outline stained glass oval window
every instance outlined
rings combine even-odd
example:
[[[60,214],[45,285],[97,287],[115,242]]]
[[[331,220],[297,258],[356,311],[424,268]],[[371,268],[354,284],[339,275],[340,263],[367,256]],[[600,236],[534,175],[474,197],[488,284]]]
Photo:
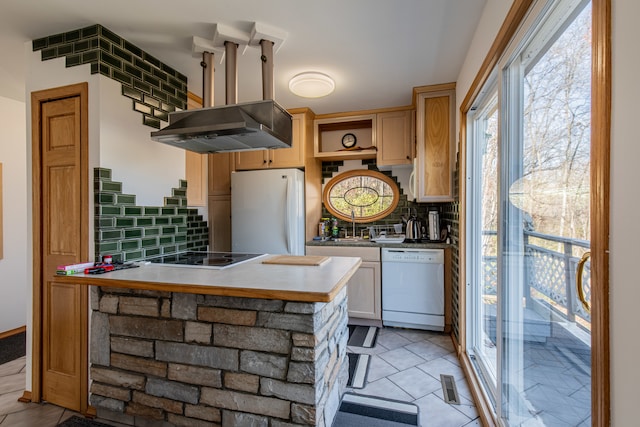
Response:
[[[396,208],[399,198],[399,191],[397,185],[391,178],[377,171],[365,170],[352,170],[340,174],[331,179],[326,185],[323,194],[323,201],[328,211],[336,217],[351,222],[353,212],[355,221],[360,223],[376,221],[388,215]]]

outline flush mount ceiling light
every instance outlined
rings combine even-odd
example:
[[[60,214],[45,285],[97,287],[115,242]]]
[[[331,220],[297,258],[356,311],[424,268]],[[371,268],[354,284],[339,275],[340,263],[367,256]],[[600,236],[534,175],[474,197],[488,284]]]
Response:
[[[308,98],[317,98],[326,96],[333,92],[335,88],[335,83],[332,78],[325,74],[317,72],[304,72],[293,77],[289,82],[289,88],[291,92],[298,96]]]

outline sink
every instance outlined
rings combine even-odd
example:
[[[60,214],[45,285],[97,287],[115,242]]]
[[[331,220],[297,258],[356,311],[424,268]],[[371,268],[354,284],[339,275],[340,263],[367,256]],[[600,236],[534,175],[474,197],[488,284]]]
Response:
[[[346,237],[344,238],[337,238],[333,240],[336,242],[357,242],[363,241],[367,240],[361,237]]]
[[[400,243],[404,242],[405,238],[405,234],[399,234],[395,235],[381,235],[371,240],[380,243]]]

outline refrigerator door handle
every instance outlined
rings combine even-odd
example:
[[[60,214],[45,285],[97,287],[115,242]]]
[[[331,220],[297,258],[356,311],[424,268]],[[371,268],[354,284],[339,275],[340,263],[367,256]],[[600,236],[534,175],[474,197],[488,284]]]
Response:
[[[293,243],[291,239],[290,221],[292,214],[291,210],[295,207],[292,206],[291,195],[293,192],[292,185],[293,185],[291,177],[287,175],[282,175],[282,179],[286,179],[285,212],[285,237],[287,248],[287,253],[292,253]]]

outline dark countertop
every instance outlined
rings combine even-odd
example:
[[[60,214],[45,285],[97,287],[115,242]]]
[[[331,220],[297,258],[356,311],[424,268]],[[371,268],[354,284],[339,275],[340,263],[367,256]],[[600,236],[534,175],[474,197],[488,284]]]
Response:
[[[366,247],[398,248],[409,248],[432,249],[444,249],[452,247],[453,245],[442,242],[407,243],[387,243],[373,242],[366,239],[354,241],[352,240],[343,240],[339,239],[338,241],[328,240],[324,241],[318,240],[313,240],[305,242],[307,246],[343,246]]]

